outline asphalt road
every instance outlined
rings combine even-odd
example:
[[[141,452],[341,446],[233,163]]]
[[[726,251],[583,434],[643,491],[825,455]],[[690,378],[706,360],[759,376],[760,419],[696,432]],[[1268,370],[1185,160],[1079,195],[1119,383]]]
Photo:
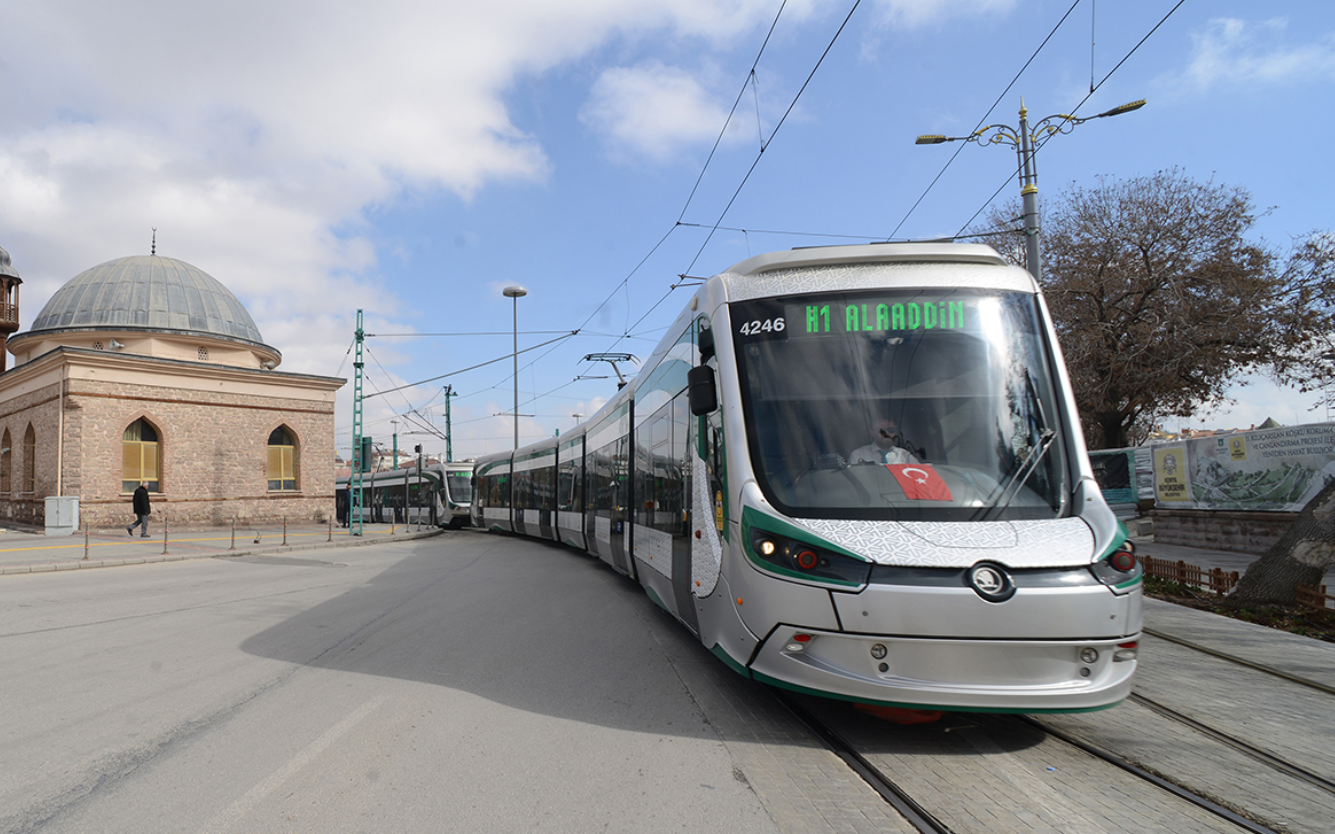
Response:
[[[0,832],[404,832],[777,831],[776,826],[681,676],[685,664],[716,664],[636,588],[598,563],[562,548],[471,532],[425,540],[279,556],[200,560],[87,571],[3,577],[0,591]]]

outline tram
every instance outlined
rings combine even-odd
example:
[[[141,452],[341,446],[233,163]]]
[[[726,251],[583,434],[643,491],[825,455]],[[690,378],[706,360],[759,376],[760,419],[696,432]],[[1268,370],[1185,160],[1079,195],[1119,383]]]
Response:
[[[1093,478],[1056,334],[1037,282],[986,246],[968,244],[886,244],[802,249],[753,257],[704,282],[632,382],[586,422],[560,437],[476,460],[472,512],[475,526],[562,542],[588,552],[636,582],[730,668],[753,679],[792,690],[871,704],[934,710],[1073,712],[1111,707],[1130,695],[1142,622],[1142,574],[1132,546]]]
[[[369,472],[362,474],[362,498],[360,512],[363,523],[418,523],[451,528],[463,527],[471,523],[470,509],[472,497],[472,463],[432,463],[419,468],[415,466],[385,471]],[[336,479],[336,491],[350,490],[350,476],[344,476]]]

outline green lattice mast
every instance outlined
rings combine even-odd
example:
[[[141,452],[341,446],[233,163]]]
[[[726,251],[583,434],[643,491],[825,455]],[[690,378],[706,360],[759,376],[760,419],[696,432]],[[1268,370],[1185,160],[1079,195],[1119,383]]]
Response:
[[[355,338],[354,382],[353,405],[353,419],[352,470],[350,480],[350,499],[349,503],[350,523],[350,531],[352,535],[361,536],[363,532],[362,521],[362,473],[367,467],[362,439],[363,425],[363,343],[364,339],[363,322],[363,311],[359,308],[357,315]]]

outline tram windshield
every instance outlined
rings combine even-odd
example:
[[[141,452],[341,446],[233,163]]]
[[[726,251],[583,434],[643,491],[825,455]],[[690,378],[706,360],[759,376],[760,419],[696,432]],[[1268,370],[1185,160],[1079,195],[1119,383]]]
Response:
[[[1049,351],[1035,296],[1017,292],[935,289],[837,293],[735,302],[730,307],[751,456],[760,489],[777,508],[796,517],[914,520],[986,520],[1054,517],[1066,511],[1065,454]]]
[[[471,472],[465,471],[446,472],[448,495],[455,503],[464,504],[470,503],[472,494],[471,477]]]

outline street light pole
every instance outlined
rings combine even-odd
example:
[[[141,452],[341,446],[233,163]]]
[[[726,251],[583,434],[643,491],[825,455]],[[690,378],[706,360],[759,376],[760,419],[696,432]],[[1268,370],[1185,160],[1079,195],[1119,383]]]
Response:
[[[1143,99],[1118,106],[1094,116],[1080,118],[1067,114],[1057,114],[1038,121],[1031,130],[1027,118],[1027,110],[1021,102],[1018,130],[1005,125],[990,125],[980,128],[968,136],[920,135],[914,142],[919,145],[938,144],[956,141],[973,142],[980,144],[1007,144],[1016,147],[1022,194],[1026,265],[1035,280],[1041,280],[1041,262],[1040,229],[1038,219],[1038,191],[1036,183],[1036,165],[1034,159],[1037,144],[1057,134],[1069,133],[1075,126],[1094,119],[1118,115],[1139,109],[1147,103]]]
[[[521,286],[510,286],[503,289],[504,296],[512,298],[513,302],[513,367],[514,389],[514,407],[513,411],[514,431],[514,449],[518,449],[519,431],[518,393],[517,338],[517,300],[527,294],[527,290]]]

